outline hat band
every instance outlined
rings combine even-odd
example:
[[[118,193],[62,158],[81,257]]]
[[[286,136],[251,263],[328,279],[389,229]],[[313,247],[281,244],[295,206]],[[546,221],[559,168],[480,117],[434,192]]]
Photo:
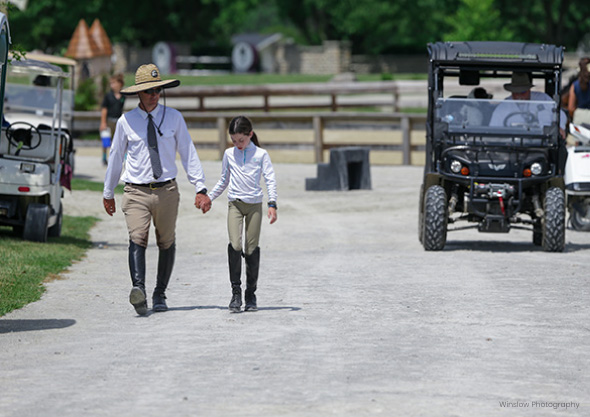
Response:
[[[161,79],[157,79],[155,80],[151,80],[145,81],[138,83],[135,84],[136,86],[148,83],[159,82],[163,81]]]

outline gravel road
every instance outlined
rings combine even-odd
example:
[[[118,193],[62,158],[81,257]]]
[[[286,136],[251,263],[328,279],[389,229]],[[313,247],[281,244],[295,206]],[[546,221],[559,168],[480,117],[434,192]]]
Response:
[[[342,192],[305,192],[305,177],[316,177],[315,165],[277,164],[280,220],[274,225],[263,224],[258,299],[260,311],[230,315],[227,309],[230,297],[226,252],[226,199],[223,195],[204,216],[192,206],[194,195],[184,176],[179,176],[182,197],[177,230],[177,261],[168,293],[170,311],[138,318],[128,300],[127,234],[121,211],[112,218],[103,213],[100,193],[75,192],[64,197],[66,215],[97,215],[101,220],[91,233],[93,248],[58,280],[49,282],[41,300],[0,318],[0,417],[73,416],[391,416],[590,416],[590,305],[590,234],[567,230],[565,253],[546,253],[532,244],[531,232],[515,230],[508,234],[480,234],[473,230],[450,233],[444,252],[424,252],[417,238],[417,202],[422,169],[417,167],[371,167],[373,190]],[[98,156],[77,156],[76,169],[79,176],[102,181],[104,171]],[[154,287],[157,253],[153,231],[148,248],[148,288]],[[218,179],[220,162],[204,161],[209,188]]]

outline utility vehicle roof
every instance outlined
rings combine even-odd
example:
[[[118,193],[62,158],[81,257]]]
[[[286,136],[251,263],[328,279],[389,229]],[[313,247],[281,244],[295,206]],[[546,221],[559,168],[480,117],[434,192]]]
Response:
[[[437,42],[428,44],[428,49],[431,61],[456,65],[467,64],[472,64],[496,66],[500,65],[513,66],[530,66],[534,67],[561,66],[563,59],[564,47],[544,44],[509,42],[477,41],[471,42]]]

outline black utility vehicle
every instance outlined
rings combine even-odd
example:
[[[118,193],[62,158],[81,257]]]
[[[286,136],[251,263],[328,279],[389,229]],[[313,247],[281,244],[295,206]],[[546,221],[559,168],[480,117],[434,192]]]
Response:
[[[532,230],[532,242],[551,252],[563,251],[565,243],[565,212],[563,167],[565,163],[565,145],[560,129],[560,118],[563,126],[565,114],[560,111],[560,95],[563,48],[551,45],[504,42],[441,42],[429,44],[428,113],[425,172],[420,192],[419,215],[419,238],[426,251],[444,249],[448,231],[477,227],[480,232],[507,233],[512,227]],[[513,97],[503,88],[503,84],[515,85],[513,73],[518,73],[520,82],[526,77],[534,86],[529,100]],[[460,221],[475,223],[461,227]]]

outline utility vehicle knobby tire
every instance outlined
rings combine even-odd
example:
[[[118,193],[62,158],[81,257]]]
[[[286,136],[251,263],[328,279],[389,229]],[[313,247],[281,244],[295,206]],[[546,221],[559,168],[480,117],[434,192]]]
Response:
[[[28,205],[23,235],[23,239],[31,241],[42,242],[47,242],[48,228],[49,207],[45,204],[32,203]]]
[[[565,245],[565,199],[563,191],[556,187],[552,187],[545,193],[544,206],[545,216],[543,224],[543,249],[548,252],[563,252]]]
[[[447,201],[445,189],[437,184],[428,188],[426,192],[424,200],[423,243],[424,249],[428,251],[436,251],[441,250],[445,247],[447,232]]]

